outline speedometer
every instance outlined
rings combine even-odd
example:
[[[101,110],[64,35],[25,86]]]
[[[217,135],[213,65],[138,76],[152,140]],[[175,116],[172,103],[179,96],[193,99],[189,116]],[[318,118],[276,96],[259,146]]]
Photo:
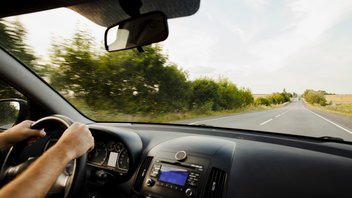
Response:
[[[88,154],[88,162],[93,163],[91,164],[103,165],[107,157],[107,148],[104,142],[97,142],[93,150],[89,153]]]
[[[122,150],[119,156],[118,161],[118,169],[122,171],[127,172],[129,168],[130,159],[128,153],[126,149],[125,149],[123,150]]]

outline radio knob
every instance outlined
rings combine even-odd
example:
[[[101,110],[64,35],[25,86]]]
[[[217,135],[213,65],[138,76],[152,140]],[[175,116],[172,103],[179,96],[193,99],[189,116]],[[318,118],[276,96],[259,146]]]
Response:
[[[153,180],[149,178],[148,180],[147,178],[146,184],[148,187],[152,187],[155,183],[154,180]]]
[[[179,161],[183,161],[187,158],[187,154],[186,151],[178,151],[175,155],[175,159]]]
[[[191,197],[193,194],[193,190],[189,188],[188,187],[185,191],[185,193],[187,197]]]

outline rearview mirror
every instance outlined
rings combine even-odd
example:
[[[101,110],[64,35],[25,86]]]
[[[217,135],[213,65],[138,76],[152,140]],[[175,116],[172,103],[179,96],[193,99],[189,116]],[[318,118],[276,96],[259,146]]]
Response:
[[[2,99],[4,100],[0,100],[0,129],[7,129],[11,127],[21,121],[25,119],[27,115],[27,102],[23,100],[19,99]]]
[[[105,47],[108,52],[116,51],[134,48],[141,46],[147,45],[158,42],[163,41],[168,37],[168,31],[167,18],[162,12],[156,11],[145,14],[140,15],[136,17],[128,19],[108,28],[105,33]]]

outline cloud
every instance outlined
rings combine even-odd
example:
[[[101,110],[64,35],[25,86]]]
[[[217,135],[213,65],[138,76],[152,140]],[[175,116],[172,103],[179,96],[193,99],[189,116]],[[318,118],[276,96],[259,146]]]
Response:
[[[215,69],[216,68],[209,67],[195,66],[197,67],[192,67],[188,70],[194,75],[204,75],[212,73]]]
[[[256,11],[263,9],[263,8],[269,4],[267,0],[244,0],[245,4],[251,8],[252,9]]]
[[[286,0],[276,4],[263,0],[240,0],[236,1],[225,1],[222,5],[211,1],[203,1],[199,12],[193,17],[183,19],[176,19],[170,26],[172,34],[167,42],[166,47],[170,53],[170,58],[190,72],[190,76],[198,76],[203,72],[210,77],[223,76],[243,86],[250,87],[254,90],[262,93],[282,90],[283,86],[298,90],[300,90],[309,83],[321,86],[327,84],[316,79],[313,83],[308,75],[314,75],[312,70],[304,70],[310,73],[302,75],[304,68],[311,67],[312,62],[306,61],[310,59],[318,63],[321,56],[329,57],[330,63],[339,64],[345,69],[347,63],[339,60],[337,52],[333,53],[321,50],[324,46],[328,46],[335,40],[323,40],[331,29],[349,16],[352,10],[352,0],[338,0],[334,1],[326,0]],[[202,68],[214,68],[214,71],[203,71],[193,69],[200,66]],[[332,80],[344,75],[336,71]],[[321,68],[321,76],[330,72]],[[335,46],[330,49],[338,52],[339,48]],[[330,83],[329,87],[333,87],[334,83]],[[342,71],[348,72],[347,68]],[[297,74],[293,78],[292,74]],[[335,83],[336,86],[342,86]]]
[[[273,38],[261,41],[253,45],[250,50],[252,54],[255,54],[259,59],[258,64],[263,64],[263,62],[268,69],[274,70],[284,65],[289,56],[306,45],[314,41],[327,30],[339,21],[344,14],[348,11],[346,8],[346,4],[350,4],[348,0],[345,4],[337,4],[336,2],[328,1],[310,1],[302,0],[300,1],[295,1],[289,4],[291,11],[287,21],[288,23],[286,27],[282,29],[280,33]]]

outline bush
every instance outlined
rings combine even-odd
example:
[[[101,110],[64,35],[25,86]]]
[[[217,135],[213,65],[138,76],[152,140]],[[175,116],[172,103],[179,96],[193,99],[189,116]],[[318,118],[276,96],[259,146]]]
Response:
[[[210,111],[211,110],[216,111],[237,109],[243,107],[253,104],[254,99],[250,90],[245,88],[238,89],[236,85],[226,79],[221,79],[217,81],[207,78],[203,78],[195,80],[191,84],[191,90],[190,105],[192,110],[198,111],[199,108],[204,109],[209,109],[209,105],[212,104]]]
[[[245,88],[241,88],[243,89],[240,89],[238,94],[240,98],[242,106],[242,107],[250,105],[254,103],[254,99],[252,94],[250,90]]]
[[[213,105],[214,105],[212,101],[207,101],[201,104],[195,104],[194,107],[195,107],[194,110],[196,113],[202,114],[212,111],[213,107]]]
[[[268,101],[269,100],[271,104],[281,104],[285,102],[285,98],[279,93],[273,93],[272,95],[268,97]]]
[[[261,106],[260,105],[266,106],[270,106],[272,104],[270,102],[267,98],[261,97],[257,98],[255,101],[255,105]]]
[[[262,105],[269,106],[273,104],[282,104],[286,102],[290,102],[292,97],[293,97],[293,94],[289,93],[288,94],[284,88],[283,92],[279,93],[274,93],[266,97],[260,97],[255,100],[255,105]]]
[[[303,98],[304,96],[305,101],[311,104],[318,104],[322,106],[325,106],[327,104],[327,100],[325,99],[324,92],[321,91],[307,90],[304,93]]]
[[[191,109],[192,109],[196,110],[204,105],[207,106],[210,104],[209,102],[211,102],[212,106],[211,108],[212,110],[216,110],[216,106],[217,106],[215,101],[218,101],[218,91],[219,87],[217,83],[210,79],[206,78],[201,78],[203,79],[198,79],[192,82],[191,87],[191,92],[192,96],[190,97],[191,101]]]

